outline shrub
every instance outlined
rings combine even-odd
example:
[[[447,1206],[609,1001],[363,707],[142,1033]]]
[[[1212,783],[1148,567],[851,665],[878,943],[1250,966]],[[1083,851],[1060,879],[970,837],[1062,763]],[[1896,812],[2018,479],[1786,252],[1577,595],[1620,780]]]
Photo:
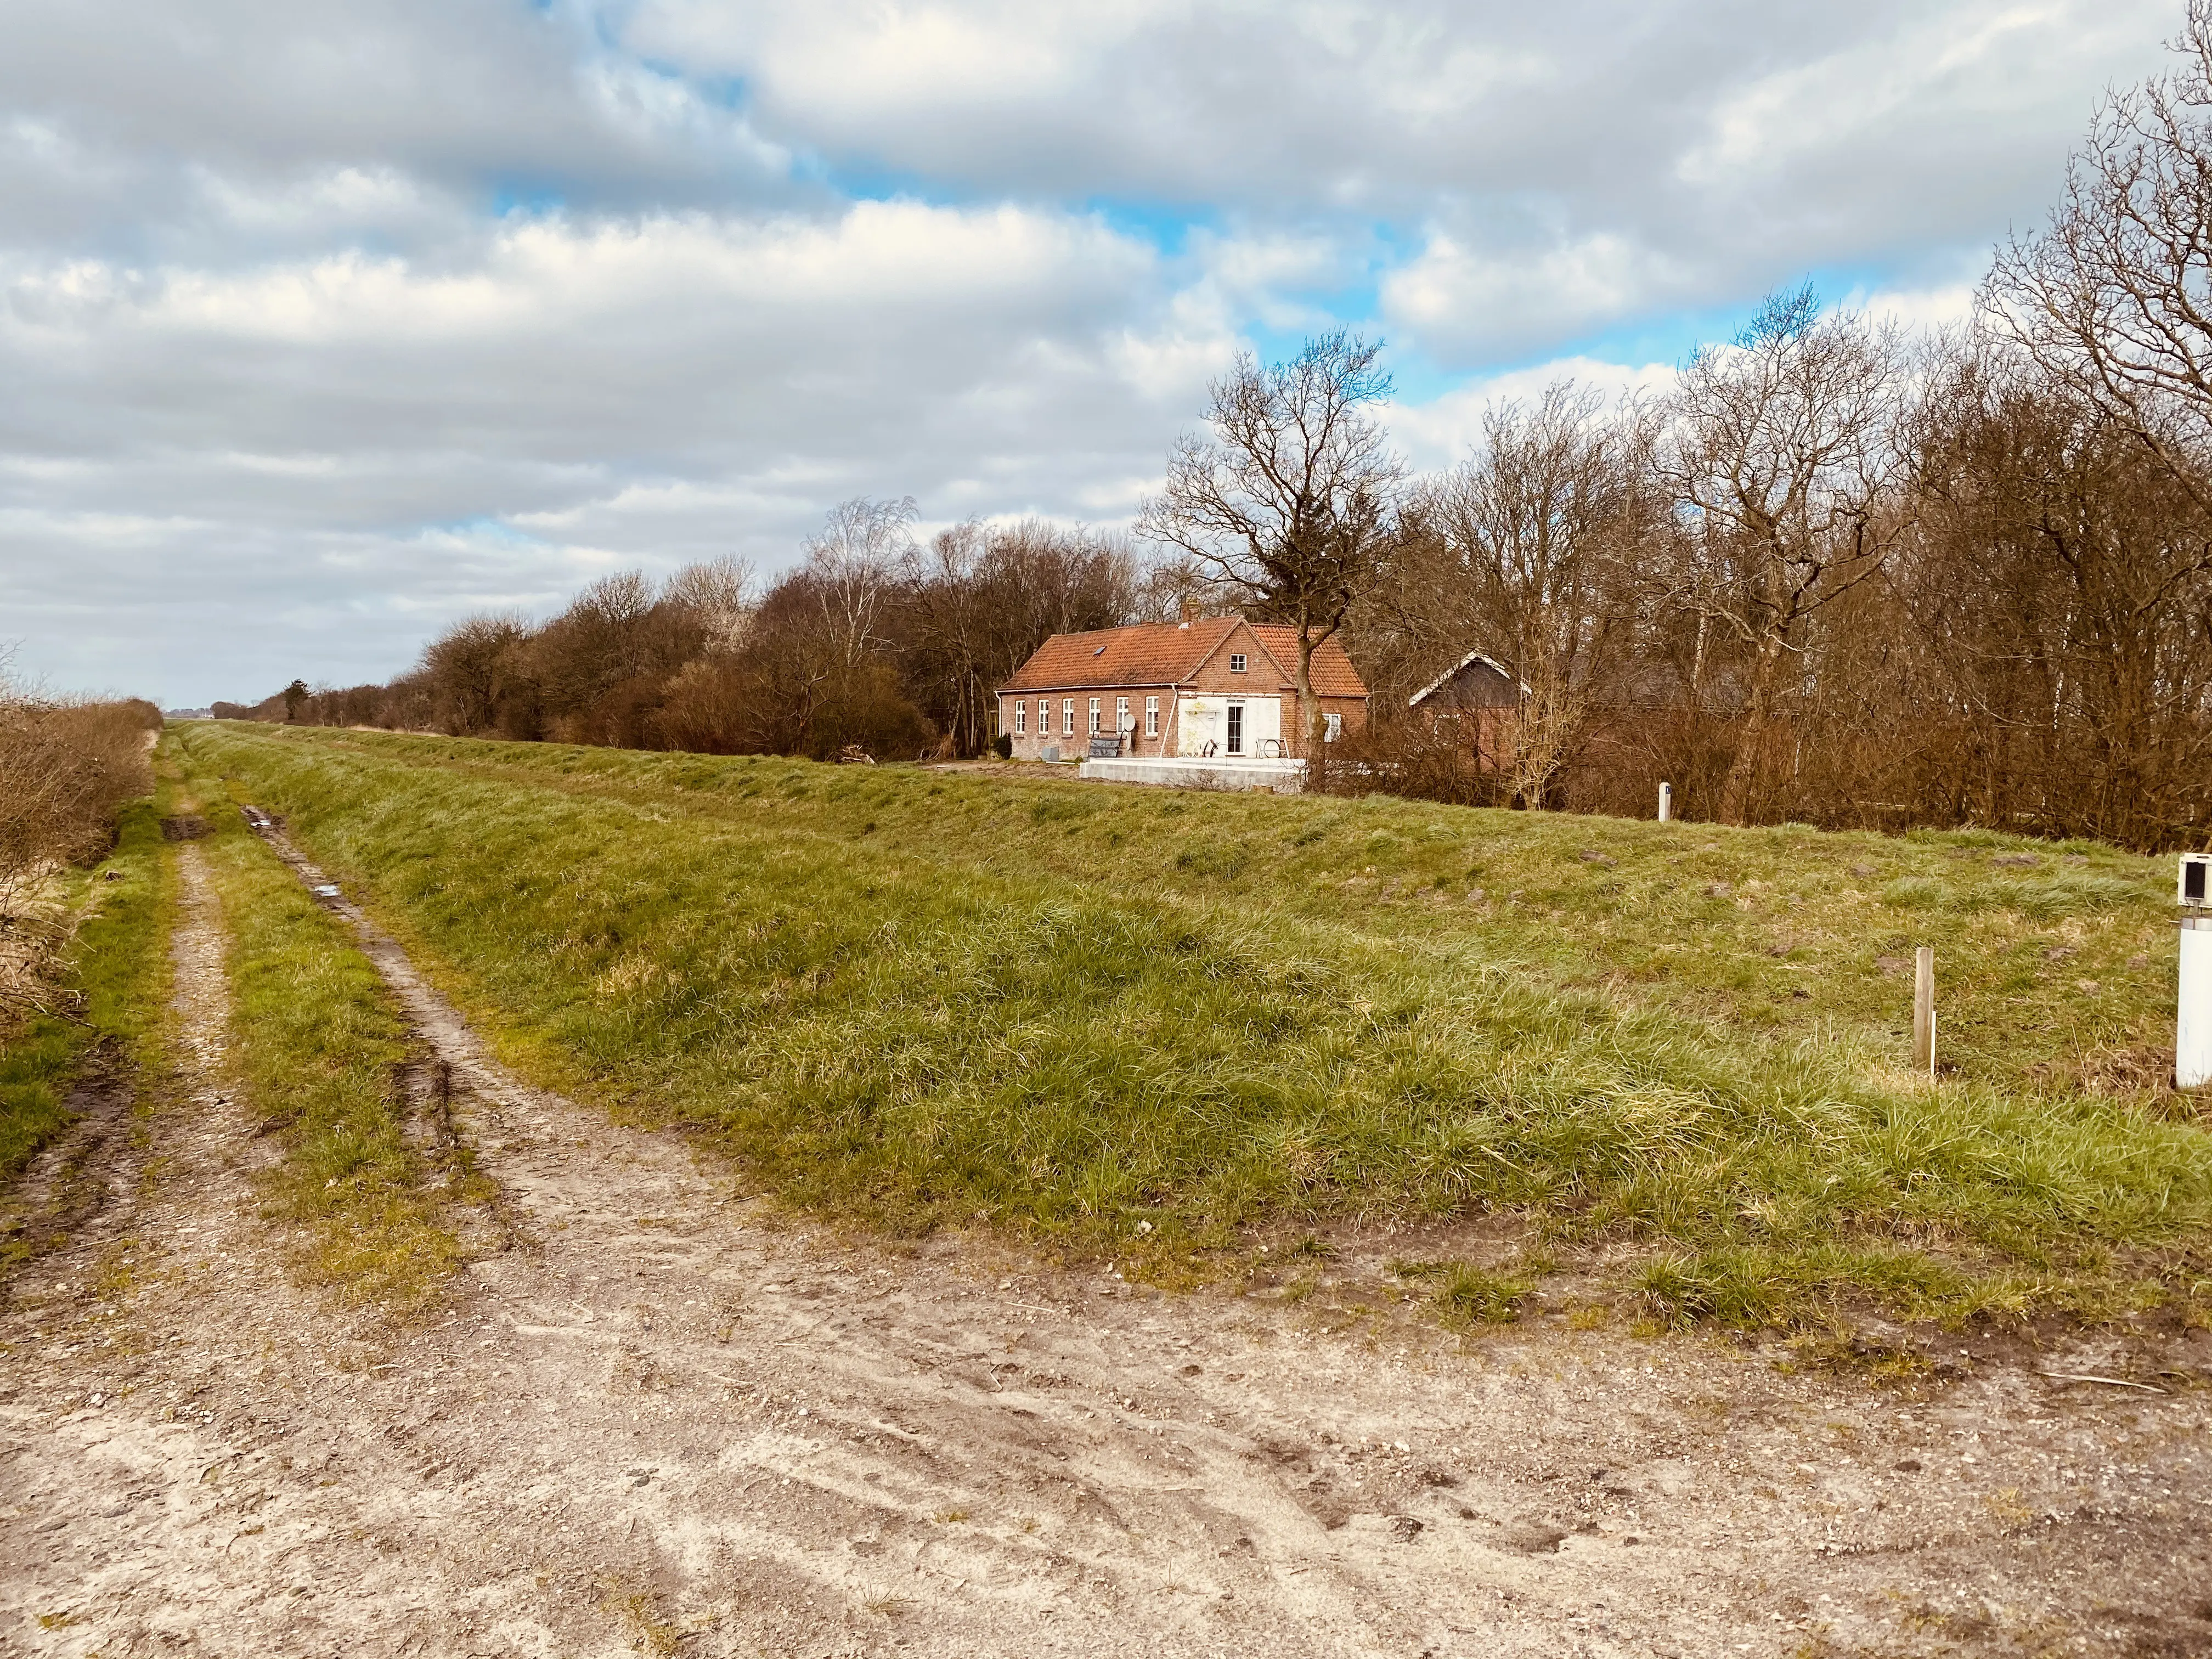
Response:
[[[52,879],[62,868],[97,857],[112,844],[116,815],[122,804],[150,790],[149,735],[161,728],[160,711],[143,701],[69,703],[40,699],[0,683],[0,1020],[40,1006],[44,965],[60,940],[63,928],[52,900]]]

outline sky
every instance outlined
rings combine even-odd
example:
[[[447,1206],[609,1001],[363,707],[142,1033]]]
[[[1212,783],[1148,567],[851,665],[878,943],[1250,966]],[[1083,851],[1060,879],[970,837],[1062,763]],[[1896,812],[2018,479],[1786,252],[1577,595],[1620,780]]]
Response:
[[[0,73],[0,647],[50,689],[147,695],[171,708],[261,697],[295,677],[336,685],[390,678],[453,619],[487,608],[544,616],[606,572],[737,555],[773,576],[839,500],[914,495],[927,528],[982,515],[1125,525],[1239,349],[1275,360],[1340,325],[1385,341],[1396,441],[1424,468],[1462,455],[1485,403],[1570,374],[1613,389],[1658,386],[1697,343],[1731,334],[1765,292],[1810,276],[1827,298],[1929,323],[1963,316],[1996,240],[2041,222],[2104,89],[2159,71],[2179,0],[10,0]]]

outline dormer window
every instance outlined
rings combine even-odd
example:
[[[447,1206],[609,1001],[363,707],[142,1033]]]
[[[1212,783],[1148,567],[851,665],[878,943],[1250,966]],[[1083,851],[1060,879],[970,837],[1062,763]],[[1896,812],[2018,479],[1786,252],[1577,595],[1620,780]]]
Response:
[[[1231,653],[1229,659],[1230,672],[1233,673],[1243,673],[1247,672],[1247,658],[1245,653]]]

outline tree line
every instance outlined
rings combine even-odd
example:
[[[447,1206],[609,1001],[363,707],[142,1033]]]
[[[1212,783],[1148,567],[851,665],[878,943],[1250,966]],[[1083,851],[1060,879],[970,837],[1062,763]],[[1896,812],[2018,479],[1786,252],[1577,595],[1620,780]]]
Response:
[[[1696,353],[1662,395],[1614,401],[1570,381],[1489,409],[1467,458],[1439,475],[1413,474],[1386,442],[1376,347],[1346,332],[1323,336],[1283,365],[1243,360],[1212,388],[1204,429],[1180,442],[1131,542],[1039,522],[961,525],[920,543],[913,501],[848,501],[764,593],[733,563],[604,578],[547,623],[480,616],[451,629],[392,685],[283,693],[252,712],[265,717],[720,752],[975,756],[993,744],[993,690],[1047,635],[1170,616],[1183,603],[1234,607],[1297,627],[1305,729],[1317,718],[1306,672],[1313,646],[1339,634],[1373,692],[1369,731],[1332,752],[1328,785],[1546,808],[1646,812],[1662,779],[1686,813],[1725,821],[1896,828],[1974,823],[2148,848],[2202,844],[2212,832],[2212,0],[2192,0],[2174,71],[2106,101],[2048,225],[1999,248],[1970,325],[1917,337],[1875,316],[1824,309],[1809,287],[1771,295],[1735,338]],[[1477,650],[1517,682],[1515,708],[1485,751],[1407,705],[1410,694]]]
[[[995,738],[995,689],[1049,634],[1108,627],[1155,614],[1170,600],[1154,573],[1121,538],[1030,520],[1009,525],[961,524],[921,542],[913,532],[918,509],[911,501],[851,501],[835,509],[796,567],[761,592],[748,566],[729,560],[691,564],[660,582],[632,570],[590,583],[561,614],[538,625],[507,613],[470,617],[431,641],[414,671],[388,684],[313,690],[300,682],[252,708],[219,703],[216,715],[716,753],[767,752],[830,759],[851,746],[890,758],[975,756]]]

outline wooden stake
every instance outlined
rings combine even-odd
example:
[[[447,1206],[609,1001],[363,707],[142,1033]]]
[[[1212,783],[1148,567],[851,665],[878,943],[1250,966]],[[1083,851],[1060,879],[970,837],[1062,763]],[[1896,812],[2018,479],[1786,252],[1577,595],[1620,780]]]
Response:
[[[1933,947],[1923,945],[1917,948],[1915,955],[1912,1067],[1933,1077],[1936,1068],[1936,1031]]]
[[[1659,784],[1658,793],[1657,821],[1663,823],[1671,820],[1671,784],[1663,781]]]

